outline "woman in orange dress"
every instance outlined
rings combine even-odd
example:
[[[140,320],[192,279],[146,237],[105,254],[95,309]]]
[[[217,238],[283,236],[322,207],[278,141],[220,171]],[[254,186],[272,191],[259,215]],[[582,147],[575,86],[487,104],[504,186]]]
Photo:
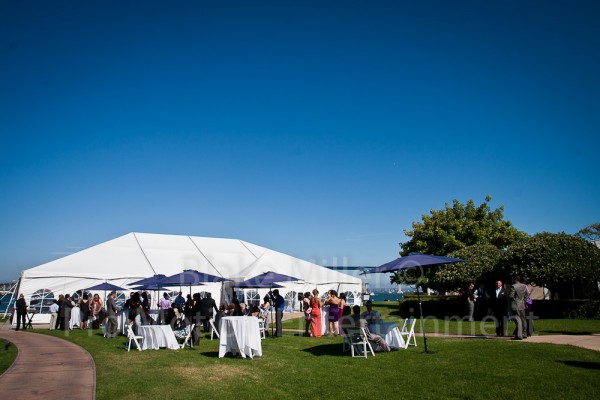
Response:
[[[311,292],[313,293],[313,297],[311,301],[311,320],[310,318],[311,326],[311,337],[322,337],[322,332],[321,309],[322,305],[320,299],[318,290],[315,289]]]

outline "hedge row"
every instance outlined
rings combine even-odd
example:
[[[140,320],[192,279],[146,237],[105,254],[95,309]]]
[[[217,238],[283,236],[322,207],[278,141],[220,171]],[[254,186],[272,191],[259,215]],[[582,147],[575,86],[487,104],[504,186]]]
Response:
[[[576,318],[600,318],[600,301],[596,300],[533,300],[532,309],[535,316],[545,319]],[[423,296],[422,301],[423,315],[443,319],[447,317],[460,318],[465,317],[468,313],[468,309],[466,301],[464,297],[456,296]],[[405,318],[419,315],[419,306],[416,296],[406,296],[403,300],[399,302],[399,313],[401,317]],[[485,315],[486,310],[476,310],[476,317]]]

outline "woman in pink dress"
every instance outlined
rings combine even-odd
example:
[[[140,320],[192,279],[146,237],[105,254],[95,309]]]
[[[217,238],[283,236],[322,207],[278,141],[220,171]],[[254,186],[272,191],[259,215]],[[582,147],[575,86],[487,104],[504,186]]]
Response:
[[[322,337],[322,332],[321,309],[322,305],[320,299],[318,290],[314,288],[313,292],[313,297],[311,301],[311,320],[310,318],[311,326],[311,337]]]

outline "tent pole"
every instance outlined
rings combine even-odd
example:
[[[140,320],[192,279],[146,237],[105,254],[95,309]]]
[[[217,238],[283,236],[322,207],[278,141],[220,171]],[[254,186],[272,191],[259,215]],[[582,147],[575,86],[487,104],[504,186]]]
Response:
[[[12,286],[11,291],[11,296],[8,304],[5,310],[4,315],[3,317],[6,318],[9,308],[10,304],[11,304],[13,299],[15,296],[17,290],[18,283],[16,283]]]

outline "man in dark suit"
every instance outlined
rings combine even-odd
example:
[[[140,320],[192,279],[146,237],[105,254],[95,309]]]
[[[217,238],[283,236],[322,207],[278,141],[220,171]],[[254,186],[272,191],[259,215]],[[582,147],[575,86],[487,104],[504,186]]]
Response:
[[[16,331],[20,330],[20,325],[22,321],[23,328],[21,329],[25,330],[26,328],[27,305],[23,294],[20,294],[19,299],[16,301],[15,306],[17,318],[16,325]]]
[[[200,309],[204,332],[209,332],[209,320],[213,318],[213,310],[218,311],[216,304],[214,299],[212,299],[211,294],[207,293],[205,298],[200,301]]]
[[[506,336],[506,326],[507,312],[508,304],[506,294],[502,281],[498,280],[496,283],[496,288],[494,292],[493,301],[493,310],[496,321],[496,332],[497,336]]]
[[[70,329],[70,322],[72,309],[74,306],[73,302],[72,302],[70,294],[66,294],[63,299],[59,313],[60,319],[60,329],[65,330]]]
[[[285,308],[285,300],[279,293],[279,292],[276,288],[272,293],[272,301],[274,305],[276,313],[276,337],[282,337],[282,324],[283,312]]]
[[[116,291],[112,291],[108,299],[106,304],[107,314],[107,338],[117,338],[117,333],[118,323],[117,316],[118,308],[116,304]]]

